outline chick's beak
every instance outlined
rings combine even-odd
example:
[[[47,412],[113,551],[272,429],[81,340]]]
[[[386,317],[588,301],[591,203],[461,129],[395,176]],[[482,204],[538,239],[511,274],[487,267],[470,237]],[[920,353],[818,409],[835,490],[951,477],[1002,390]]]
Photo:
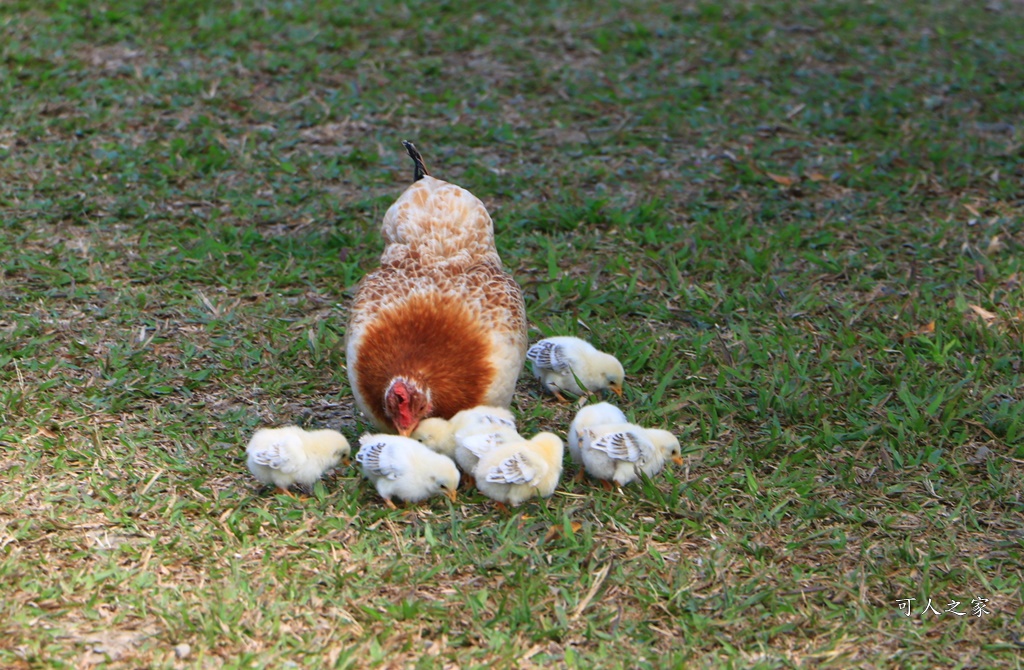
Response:
[[[623,398],[623,389],[621,385],[610,385],[610,389],[621,399]]]
[[[445,489],[445,495],[455,504],[457,497],[457,488]]]
[[[682,456],[681,455],[677,455],[672,457],[672,460],[675,464],[680,466],[684,464],[684,460]]]

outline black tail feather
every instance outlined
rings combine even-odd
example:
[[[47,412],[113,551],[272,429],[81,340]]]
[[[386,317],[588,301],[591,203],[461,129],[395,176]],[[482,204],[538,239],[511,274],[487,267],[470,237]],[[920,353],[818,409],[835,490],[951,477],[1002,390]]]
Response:
[[[419,180],[429,174],[425,166],[422,156],[413,144],[407,140],[402,142],[408,154],[414,161],[414,182]]]

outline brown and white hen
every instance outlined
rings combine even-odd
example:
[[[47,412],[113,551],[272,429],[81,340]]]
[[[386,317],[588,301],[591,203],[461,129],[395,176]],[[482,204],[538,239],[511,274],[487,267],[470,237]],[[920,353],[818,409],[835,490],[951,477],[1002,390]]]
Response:
[[[381,429],[408,436],[423,418],[434,416],[449,419],[459,411],[481,405],[508,407],[526,356],[527,335],[524,300],[520,287],[504,269],[495,247],[492,221],[482,202],[463,188],[429,176],[418,151],[411,143],[403,142],[415,165],[414,182],[386,212],[380,229],[386,245],[378,269],[363,277],[352,305],[345,339],[348,377],[358,407]]]

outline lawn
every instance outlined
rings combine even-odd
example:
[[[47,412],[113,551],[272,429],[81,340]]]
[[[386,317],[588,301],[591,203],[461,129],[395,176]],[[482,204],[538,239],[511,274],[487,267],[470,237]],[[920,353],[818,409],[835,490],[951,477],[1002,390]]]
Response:
[[[1024,3],[1000,2],[517,2],[170,2],[7,0],[0,16],[0,668],[723,667],[1021,667],[1024,663],[1024,67]],[[627,370],[625,410],[634,421],[679,435],[687,463],[620,492],[565,478],[554,497],[503,513],[474,491],[391,512],[354,468],[338,469],[301,501],[263,491],[245,469],[244,446],[257,427],[290,423],[339,429],[353,442],[367,427],[352,404],[342,345],[352,289],[379,260],[381,216],[412,178],[401,139],[416,141],[434,175],[469,188],[494,216],[500,254],[526,293],[532,338],[574,333],[619,356]],[[576,407],[558,404],[524,373],[512,407],[526,434],[549,429],[564,436]]]

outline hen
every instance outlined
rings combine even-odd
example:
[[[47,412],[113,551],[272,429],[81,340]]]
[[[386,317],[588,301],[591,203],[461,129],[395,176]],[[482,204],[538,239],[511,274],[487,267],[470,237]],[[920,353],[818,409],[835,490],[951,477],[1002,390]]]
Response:
[[[346,358],[349,381],[358,408],[382,429],[409,436],[421,419],[433,416],[449,419],[460,411],[480,405],[508,407],[525,358],[527,337],[524,299],[520,287],[504,269],[495,247],[492,221],[482,202],[463,188],[429,176],[418,151],[410,142],[404,144],[414,164],[414,182],[386,212],[380,229],[386,245],[378,268],[362,279],[352,305],[346,336]]]

